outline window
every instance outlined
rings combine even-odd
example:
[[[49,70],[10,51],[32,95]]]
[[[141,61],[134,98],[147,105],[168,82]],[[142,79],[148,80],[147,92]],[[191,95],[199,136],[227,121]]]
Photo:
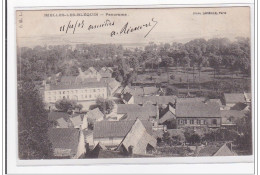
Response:
[[[185,119],[184,122],[184,124],[187,124],[187,119]]]
[[[65,91],[63,91],[63,94],[65,94]]]
[[[190,124],[194,124],[194,120],[192,118],[190,121]]]
[[[68,100],[69,99],[69,95],[67,95]]]
[[[93,88],[93,92],[96,92],[95,88],[94,90]]]
[[[86,94],[85,96],[86,100],[88,97]]]
[[[183,124],[183,120],[180,120],[180,124]]]
[[[205,120],[200,120],[200,124],[205,124],[204,121]]]
[[[89,95],[89,98],[91,98],[91,95]]]
[[[217,125],[217,120],[215,119],[213,119],[212,122],[213,125]]]

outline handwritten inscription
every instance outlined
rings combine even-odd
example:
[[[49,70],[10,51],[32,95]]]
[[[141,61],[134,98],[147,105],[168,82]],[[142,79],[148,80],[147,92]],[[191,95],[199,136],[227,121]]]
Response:
[[[106,27],[115,25],[113,24],[115,23],[109,20],[104,21],[104,23],[100,24],[95,24],[85,25],[85,21],[84,20],[80,21],[77,20],[77,21],[73,23],[70,20],[68,24],[64,25],[61,26],[60,29],[61,32],[69,33],[70,32],[74,34],[75,34],[76,30],[81,28],[81,29],[85,28],[86,25],[88,31],[96,29]]]
[[[108,19],[103,22],[104,23],[98,24],[89,24],[87,25],[84,20],[80,20],[82,21],[76,20],[75,22],[69,21],[68,23],[61,26],[60,25],[59,31],[62,32],[75,34],[78,30],[83,29],[89,31],[101,28],[115,26],[115,22]],[[153,17],[149,22],[135,26],[130,26],[128,21],[120,30],[121,31],[114,31],[116,30],[111,31],[110,36],[112,37],[121,35],[125,35],[129,34],[133,32],[144,30],[145,28],[150,29],[145,35],[144,37],[145,39],[158,23]]]
[[[129,25],[128,21],[119,32],[113,31],[112,31],[110,36],[112,37],[116,35],[128,34],[136,31],[139,31],[145,28],[151,28],[148,32],[144,37],[144,38],[148,36],[149,34],[157,24],[158,22],[154,20],[154,18],[152,18],[152,20],[149,22],[145,24],[140,25],[133,27],[129,26]]]

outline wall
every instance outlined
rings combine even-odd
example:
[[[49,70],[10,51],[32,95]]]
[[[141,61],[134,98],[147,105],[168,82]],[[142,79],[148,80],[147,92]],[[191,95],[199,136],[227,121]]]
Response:
[[[94,145],[97,145],[99,142],[106,146],[116,146],[120,144],[123,139],[123,137],[115,138],[117,137],[112,138],[112,137],[110,138],[94,138]]]
[[[195,118],[187,118],[189,117],[182,118],[178,117],[177,120],[177,128],[188,126],[201,126],[216,127],[220,127],[221,123],[221,119],[222,118],[218,117],[212,118],[214,117],[208,118],[199,118],[201,117]],[[214,124],[213,120],[216,120],[216,125]],[[187,123],[183,122],[186,120],[187,120]],[[193,123],[190,121],[193,120]],[[182,119],[182,123],[181,121]],[[198,121],[199,119],[199,123]]]

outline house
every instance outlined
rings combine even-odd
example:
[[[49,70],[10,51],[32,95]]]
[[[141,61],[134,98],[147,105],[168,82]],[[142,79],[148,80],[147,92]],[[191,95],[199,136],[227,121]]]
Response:
[[[148,117],[156,119],[159,117],[159,111],[157,106],[151,105],[145,105],[141,106],[134,104],[117,104],[117,114],[119,119],[126,115],[127,114],[132,113],[134,112],[139,114],[142,113],[142,115],[146,116],[150,116]]]
[[[169,103],[174,104],[175,104],[175,102],[177,98],[176,96],[134,96],[134,104],[142,105],[146,104],[150,104],[164,106],[165,104],[165,106],[169,104]]]
[[[78,114],[79,115],[74,116],[69,118],[74,128],[81,128],[82,123],[83,125],[83,119],[82,121],[83,117],[84,116],[82,116]]]
[[[224,99],[227,107],[231,108],[232,107],[236,104],[239,103],[244,103],[246,102],[245,97],[243,93],[224,93]]]
[[[56,120],[57,124],[56,122],[56,128],[69,128],[70,127],[70,123],[65,120],[64,118],[60,118]]]
[[[122,92],[122,94],[129,93],[134,96],[144,96],[144,91],[142,87],[136,86],[126,86]]]
[[[86,114],[88,123],[94,124],[95,122],[102,121],[104,119],[104,115],[100,110],[98,107],[96,108],[91,110]]]
[[[225,127],[229,127],[236,126],[235,120],[236,122],[237,120],[242,118],[246,115],[245,114],[243,111],[233,110],[222,110],[220,111],[221,115],[221,126]]]
[[[196,155],[199,156],[237,156],[237,155],[232,149],[232,143],[225,143],[223,144],[215,144],[207,145],[203,148],[197,151]]]
[[[48,137],[51,143],[53,148],[54,156],[57,158],[73,158],[73,159],[81,157],[85,152],[85,146],[83,133],[78,130],[79,129],[71,128],[52,128],[48,130]]]
[[[166,110],[165,110],[159,120],[159,123],[162,124],[166,122],[167,121],[177,120],[176,119],[176,114],[175,114],[176,112],[174,108],[170,105],[169,104]]]
[[[116,91],[121,85],[120,82],[116,81],[115,78],[101,78],[100,82],[104,83],[104,85],[105,83],[108,89],[108,94],[109,96],[113,95]]]
[[[157,140],[151,135],[147,132],[145,127],[139,119],[136,119],[130,130],[120,144],[118,148],[118,150],[121,150],[121,152],[126,153],[127,155],[138,154],[136,155],[141,155],[149,153],[156,148]]]
[[[80,102],[89,101],[95,101],[98,97],[107,98],[107,85],[101,82],[95,82],[87,83],[81,82],[83,83],[75,83],[67,84],[65,83],[49,84],[45,86],[44,95],[44,101],[47,103],[54,103],[59,100],[63,99],[67,99],[74,100],[80,103]]]
[[[123,94],[123,98],[122,99],[125,104],[134,104],[134,96],[127,92],[126,94]]]
[[[191,100],[185,101],[186,100],[180,102],[178,98],[176,105],[176,110],[177,128],[188,127],[211,127],[215,128],[216,127],[220,127],[221,123],[220,107],[218,103],[210,102],[201,102],[196,100],[192,101]]]
[[[93,135],[94,145],[98,144],[99,142],[106,146],[114,146],[114,147],[119,145],[131,129],[133,125],[135,122],[135,120],[131,120],[113,121],[107,121],[103,120],[105,121],[96,122],[94,125]],[[152,134],[152,124],[148,121],[141,121],[149,134]]]
[[[99,75],[100,73],[101,77],[106,78],[111,78],[112,76],[113,70],[111,68],[103,67],[99,70]]]
[[[55,112],[51,111],[53,112],[48,113],[48,120],[53,123],[53,126],[57,128],[68,128],[72,126],[72,124],[70,120],[70,115],[68,113],[60,112]]]

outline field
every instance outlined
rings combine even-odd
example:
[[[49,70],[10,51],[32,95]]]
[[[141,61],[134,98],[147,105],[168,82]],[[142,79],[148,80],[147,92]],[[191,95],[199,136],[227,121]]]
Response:
[[[202,67],[199,74],[199,70],[195,67],[194,72],[192,68],[188,70],[182,67],[170,67],[168,73],[165,69],[161,68],[157,69],[147,69],[144,71],[139,71],[137,77],[132,84],[137,85],[155,85],[165,87],[169,87],[173,86],[177,88],[181,91],[189,90],[190,91],[203,90],[201,91],[214,90],[219,86],[224,85],[235,86],[233,90],[239,92],[250,91],[250,81],[251,81],[250,77],[245,75],[238,72],[232,72],[225,68],[221,68],[214,76],[214,69],[209,67]],[[222,92],[226,92],[233,89],[231,87],[225,89],[225,86]]]

